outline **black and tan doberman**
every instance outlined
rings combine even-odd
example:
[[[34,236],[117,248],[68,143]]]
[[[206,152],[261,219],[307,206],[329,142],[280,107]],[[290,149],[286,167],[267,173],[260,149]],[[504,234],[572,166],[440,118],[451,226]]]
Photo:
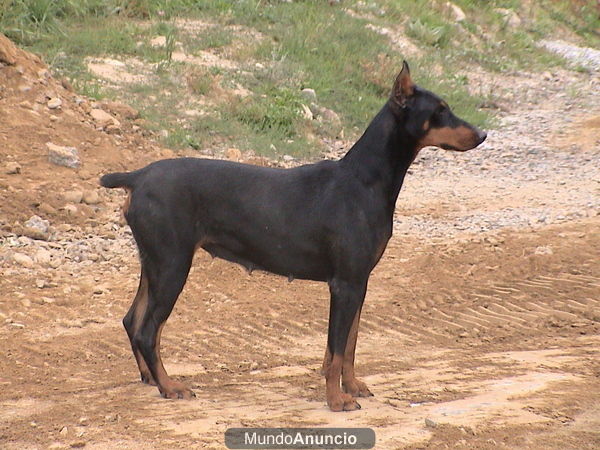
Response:
[[[323,161],[290,169],[265,168],[226,161],[189,158],[162,160],[130,173],[113,173],[101,177],[101,186],[125,188],[129,193],[124,213],[139,249],[141,264],[141,280],[133,304],[123,321],[144,382],[157,385],[162,396],[169,398],[191,398],[195,394],[182,383],[171,379],[163,367],[160,354],[161,330],[185,284],[196,249],[202,248],[214,256],[238,263],[250,269],[258,269],[293,278],[328,282],[331,295],[327,349],[323,366],[328,404],[332,411],[353,410],[361,408],[355,398],[372,395],[366,385],[354,376],[354,357],[360,315],[370,273],[381,257],[391,236],[395,203],[408,168],[423,147],[433,146],[460,151],[472,149],[484,141],[486,134],[455,116],[443,100],[412,82],[408,66],[406,62],[396,79],[389,99],[354,146],[339,161]]]

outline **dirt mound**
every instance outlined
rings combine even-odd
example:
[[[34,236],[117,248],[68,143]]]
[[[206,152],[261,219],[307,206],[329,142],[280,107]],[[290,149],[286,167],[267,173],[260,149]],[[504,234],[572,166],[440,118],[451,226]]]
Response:
[[[95,205],[102,202],[106,193],[98,190],[97,179],[99,175],[111,170],[135,167],[167,154],[142,135],[146,133],[140,125],[137,111],[125,105],[112,102],[96,102],[75,93],[67,81],[55,79],[39,57],[18,48],[4,36],[0,35],[0,144],[0,201],[3,205],[0,224],[7,232],[35,214],[53,221],[80,224],[93,216]],[[64,196],[71,191],[80,191],[87,194],[87,205],[83,194],[78,202],[76,196]],[[70,160],[53,157],[52,152],[68,152]]]

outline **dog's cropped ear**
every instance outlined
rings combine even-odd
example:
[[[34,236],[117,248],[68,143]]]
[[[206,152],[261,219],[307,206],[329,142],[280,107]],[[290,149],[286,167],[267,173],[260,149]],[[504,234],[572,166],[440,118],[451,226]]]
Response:
[[[407,62],[403,60],[403,66],[394,83],[391,96],[392,100],[397,104],[403,108],[406,104],[407,99],[413,95],[415,86],[410,76],[410,70]]]

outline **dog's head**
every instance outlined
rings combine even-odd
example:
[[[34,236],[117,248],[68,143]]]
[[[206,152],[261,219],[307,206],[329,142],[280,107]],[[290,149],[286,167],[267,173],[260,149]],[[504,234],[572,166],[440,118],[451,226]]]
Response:
[[[395,80],[390,99],[393,109],[399,112],[403,119],[406,131],[412,138],[416,140],[418,149],[428,146],[434,146],[448,150],[465,151],[475,148],[486,139],[487,134],[474,126],[454,115],[446,102],[431,92],[416,86],[412,81],[408,64],[404,61],[402,69]]]

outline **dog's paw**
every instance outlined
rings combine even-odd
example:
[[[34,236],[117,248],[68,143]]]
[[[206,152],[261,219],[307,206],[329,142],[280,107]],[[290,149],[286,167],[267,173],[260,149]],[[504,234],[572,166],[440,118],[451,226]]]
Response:
[[[353,397],[371,397],[375,395],[370,391],[365,383],[355,378],[355,379],[347,381],[342,383],[344,391],[345,392]]]
[[[339,394],[328,398],[328,405],[331,411],[335,412],[346,411],[352,411],[361,409],[360,405],[351,395],[339,392]]]
[[[160,392],[162,397],[169,399],[179,399],[190,400],[196,396],[194,392],[190,389],[186,387],[183,383],[173,381],[167,386],[159,387]]]

